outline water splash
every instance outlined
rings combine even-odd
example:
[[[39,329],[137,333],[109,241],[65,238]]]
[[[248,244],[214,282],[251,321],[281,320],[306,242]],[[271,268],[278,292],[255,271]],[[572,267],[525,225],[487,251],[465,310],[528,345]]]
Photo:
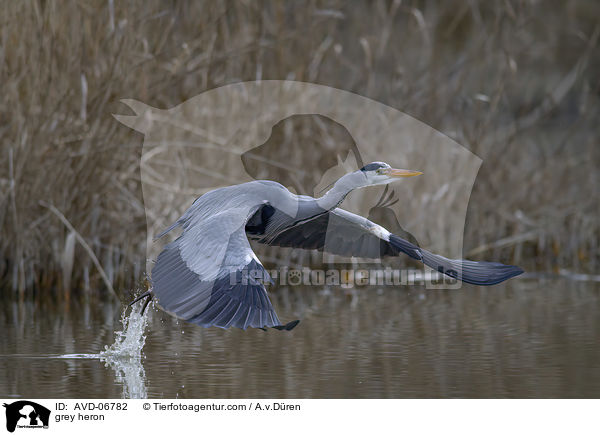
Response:
[[[144,333],[148,322],[147,315],[151,310],[146,310],[146,314],[142,315],[133,309],[128,316],[126,310],[124,310],[121,317],[121,323],[124,330],[115,332],[115,342],[110,346],[106,345],[104,351],[100,352],[99,357],[106,359],[141,359],[143,346],[144,346],[146,337]]]
[[[116,380],[123,385],[123,398],[147,398],[147,391],[145,383],[145,372],[142,363],[143,355],[142,350],[146,340],[145,332],[148,322],[148,315],[152,311],[148,308],[143,316],[133,308],[128,316],[126,308],[122,314],[121,318],[122,330],[115,332],[115,341],[111,346],[106,345],[104,350],[97,355],[106,365],[112,368],[115,372]]]
[[[73,359],[98,359],[103,362],[115,372],[116,381],[123,386],[122,398],[147,398],[146,377],[142,362],[144,356],[142,351],[145,344],[146,337],[145,332],[152,307],[151,303],[143,316],[133,308],[127,316],[128,306],[124,309],[121,317],[122,331],[115,331],[115,341],[111,346],[106,345],[103,351],[97,354],[69,354],[57,356],[58,358]]]

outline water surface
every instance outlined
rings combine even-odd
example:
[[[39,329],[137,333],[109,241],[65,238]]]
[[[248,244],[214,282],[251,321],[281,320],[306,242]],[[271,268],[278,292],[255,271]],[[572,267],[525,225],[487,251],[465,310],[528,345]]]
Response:
[[[19,301],[4,297],[0,310],[3,338],[0,342],[0,394],[5,397],[42,398],[110,398],[133,397],[168,398],[342,398],[477,397],[600,397],[600,284],[553,280],[542,281],[518,279],[486,289],[465,285],[461,290],[429,290],[413,288],[354,289],[280,288],[270,296],[283,323],[299,317],[301,324],[291,332],[205,328],[177,321],[158,309],[151,310],[140,358],[99,358],[98,354],[115,342],[115,332],[124,329],[121,323],[122,305],[73,300],[69,303]]]

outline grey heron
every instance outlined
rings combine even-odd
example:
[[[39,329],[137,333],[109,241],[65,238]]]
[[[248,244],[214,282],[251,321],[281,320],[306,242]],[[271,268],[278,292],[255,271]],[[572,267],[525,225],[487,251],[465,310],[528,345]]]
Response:
[[[337,207],[353,189],[379,185],[386,185],[402,177],[409,177],[423,174],[418,171],[394,169],[384,162],[374,162],[339,178],[324,195],[318,198],[294,194],[277,182],[261,180],[215,189],[199,197],[177,221],[157,236],[157,240],[178,226],[183,228],[182,234],[166,246],[158,256],[151,273],[151,289],[134,300],[131,304],[147,297],[142,313],[153,296],[157,296],[159,305],[166,311],[185,320],[205,327],[272,328],[290,331],[299,321],[281,324],[268,297],[261,277],[269,276],[250,246],[249,239],[273,246],[315,249],[346,257],[377,258],[405,254],[444,274],[471,284],[492,286],[524,272],[518,267],[499,263],[449,259],[432,253],[394,234],[367,219]]]

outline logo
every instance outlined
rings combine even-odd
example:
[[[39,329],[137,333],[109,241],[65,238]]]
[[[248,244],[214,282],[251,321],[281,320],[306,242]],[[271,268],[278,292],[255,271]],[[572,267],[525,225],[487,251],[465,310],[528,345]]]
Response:
[[[7,404],[2,404],[6,409],[6,427],[9,432],[14,432],[16,428],[48,428],[50,414],[50,410],[43,406],[31,401],[22,400]]]
[[[122,100],[135,114],[113,116],[122,123],[144,134],[140,166],[143,199],[149,240],[177,220],[196,198],[215,189],[256,180],[274,180],[296,194],[320,197],[345,174],[356,171],[370,161],[384,161],[393,167],[417,169],[428,175],[396,184],[355,190],[343,200],[343,209],[376,223],[409,242],[450,258],[461,258],[463,253],[463,237],[468,204],[481,159],[449,137],[418,120],[396,109],[347,91],[305,82],[268,80],[236,83],[209,90],[169,109],[159,109],[134,100]],[[347,221],[333,218],[322,222],[321,254],[310,257],[314,265],[323,265],[323,269],[352,264],[353,268],[385,275],[387,265],[400,270],[421,270],[422,264],[413,258],[376,256],[381,251],[380,240],[347,231]],[[428,288],[459,288],[462,282],[450,279],[438,280],[438,271],[422,270],[429,277],[423,281]],[[161,248],[160,244],[147,243],[147,276]],[[360,246],[365,259],[339,249],[341,233],[347,246]],[[273,262],[293,268],[289,254],[279,251]],[[211,255],[215,264],[221,264],[226,250],[215,250]],[[284,213],[295,217],[297,203],[286,202]],[[273,255],[273,251],[264,246],[256,246],[257,256]],[[289,277],[291,285],[304,279],[294,272]]]

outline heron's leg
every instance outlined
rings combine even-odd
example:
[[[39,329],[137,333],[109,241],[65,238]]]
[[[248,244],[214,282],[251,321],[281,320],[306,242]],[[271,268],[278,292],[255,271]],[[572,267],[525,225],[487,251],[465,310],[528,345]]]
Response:
[[[142,307],[141,313],[142,317],[148,305],[151,301],[153,298],[153,294],[150,294],[147,298]]]
[[[150,301],[152,300],[153,296],[153,295],[150,289],[133,300],[129,305],[130,306],[143,299],[146,299],[142,307],[141,312],[140,314],[143,315]]]

